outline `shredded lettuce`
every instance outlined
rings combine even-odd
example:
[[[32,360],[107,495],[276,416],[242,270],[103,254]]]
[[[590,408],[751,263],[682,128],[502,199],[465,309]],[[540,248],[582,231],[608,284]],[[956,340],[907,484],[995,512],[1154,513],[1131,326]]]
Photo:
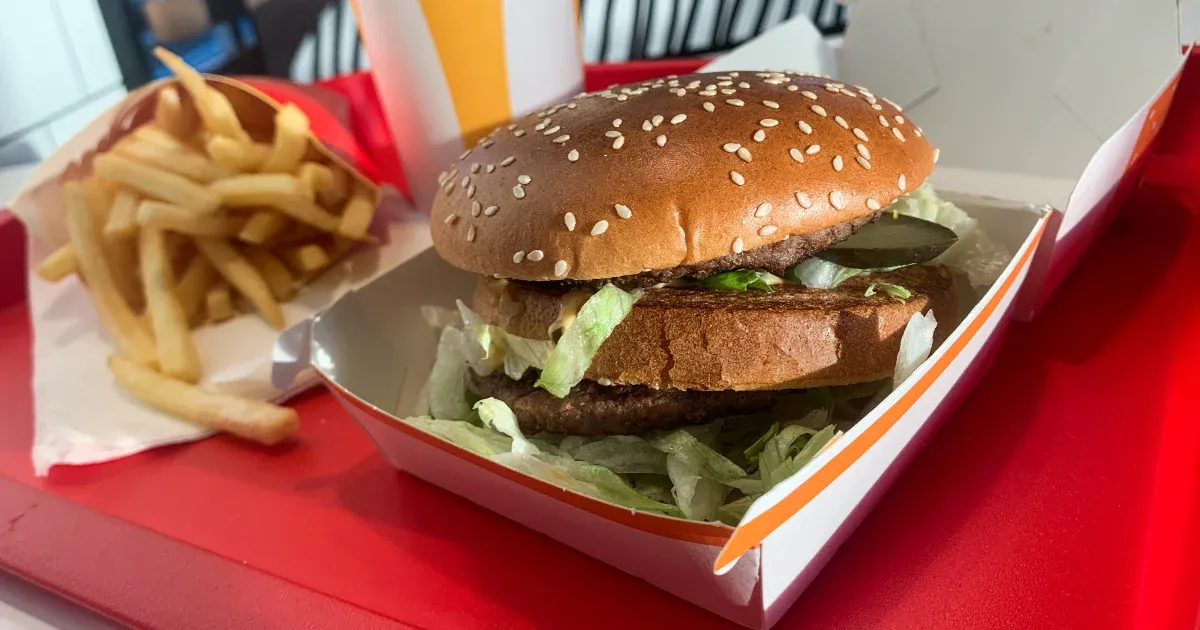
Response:
[[[443,420],[461,420],[470,416],[471,406],[467,400],[465,382],[467,365],[463,363],[464,349],[464,339],[462,331],[455,328],[447,327],[442,330],[438,343],[436,359],[429,381],[427,392],[430,412],[434,417]]]
[[[875,295],[877,287],[891,297],[903,303],[912,296],[911,292],[904,287],[899,285],[886,283],[873,283],[869,285],[864,294],[865,298]]]
[[[790,281],[796,282],[813,289],[828,289],[835,288],[843,282],[858,275],[871,272],[868,270],[854,269],[816,258],[808,258],[789,269],[784,278]]]
[[[485,324],[481,317],[459,300],[458,305],[459,313],[468,336],[468,360],[475,371],[483,376],[501,367],[509,378],[520,379],[528,369],[542,369],[554,347],[551,341],[530,339],[509,334],[502,327]]]
[[[711,290],[735,290],[740,291],[755,290],[770,292],[773,286],[782,284],[782,279],[765,271],[748,269],[739,269],[709,276],[698,281],[700,287]]]
[[[902,335],[893,380],[893,386],[897,387],[911,375],[929,356],[932,350],[934,335],[937,325],[937,321],[933,312],[929,310],[928,314],[915,313],[911,316]]]
[[[588,299],[580,309],[574,323],[565,331],[547,360],[536,384],[559,398],[565,397],[573,387],[581,381],[600,346],[609,336],[618,324],[626,317],[641,294],[637,292],[626,292],[609,283]]]

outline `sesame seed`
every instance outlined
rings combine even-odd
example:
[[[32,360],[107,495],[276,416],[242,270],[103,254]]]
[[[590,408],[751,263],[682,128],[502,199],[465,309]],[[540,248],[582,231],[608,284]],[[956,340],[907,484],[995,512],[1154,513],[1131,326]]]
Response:
[[[767,202],[762,202],[756,209],[755,213],[755,217],[760,218],[767,216],[771,212],[772,208],[771,204]]]
[[[742,253],[744,249],[744,243],[742,237],[736,237],[732,244],[732,249],[733,253],[738,254]]]
[[[779,109],[780,106],[777,102],[769,100],[765,100],[761,102],[767,107],[774,109]]]
[[[458,217],[454,214],[449,214],[444,220],[444,224],[451,225],[456,222]]]
[[[567,212],[564,216],[564,220],[565,224],[569,231],[574,231],[576,224],[576,219],[573,213]]]
[[[795,196],[798,202],[802,208],[807,209],[811,208],[812,202],[810,198],[805,194],[801,192],[796,192]]]
[[[623,94],[618,96],[617,95],[617,100],[622,102],[627,100],[629,98],[625,95]]]
[[[868,142],[869,141],[868,137],[865,132],[860,129],[856,127],[852,132],[856,137],[864,142]]]
[[[460,186],[465,189],[470,183],[470,178],[469,176],[465,176],[461,179]]]
[[[651,120],[653,126],[657,127],[663,122],[664,118],[662,115],[654,115]]]
[[[632,214],[630,209],[626,206],[621,204],[615,204],[615,209],[616,213],[619,217],[623,219],[627,219],[631,218]]]
[[[741,174],[736,171],[731,171],[730,176],[731,180],[736,184],[740,186],[745,184],[745,178]]]
[[[757,142],[761,142],[765,140],[766,136],[765,131],[759,128],[753,135],[753,139]]]
[[[519,175],[516,180],[521,184],[527,184],[531,183],[531,178],[527,175]]]
[[[836,93],[838,92],[838,88],[832,84],[828,83],[824,85],[824,89],[832,93]]]
[[[900,174],[898,178],[897,183],[898,189],[902,192],[907,191],[907,183],[906,178],[904,174]]]
[[[475,174],[479,173],[481,166],[479,163],[473,163],[470,168],[471,173]]]
[[[653,126],[649,120],[645,120],[642,125],[643,130],[648,132],[653,130]]]
[[[467,193],[466,193],[468,198],[472,198],[475,194],[476,188],[474,184],[470,184],[467,189]]]
[[[517,185],[513,187],[512,192],[515,198],[519,199],[523,199],[526,193],[524,189],[521,185]]]
[[[477,201],[472,201],[471,209],[471,213],[472,217],[478,217],[480,214],[482,208],[480,203]]]
[[[496,167],[495,164],[488,164],[485,169],[486,174],[490,174],[494,172]]]
[[[935,148],[933,151],[933,162],[936,164],[940,156],[940,149]]]
[[[765,79],[764,82],[765,83],[773,85],[779,85],[785,82],[782,80],[773,78]]]
[[[808,155],[814,155],[820,151],[821,149],[820,145],[816,144],[812,144],[804,151]]]
[[[499,207],[495,205],[491,205],[484,209],[483,212],[484,216],[493,216],[499,209]]]
[[[739,99],[727,99],[726,102],[731,105],[737,106],[739,107],[744,105],[743,101]]]
[[[840,210],[844,209],[845,205],[845,201],[844,197],[840,191],[834,190],[829,193],[829,200],[831,204],[835,209]]]
[[[881,209],[881,206],[879,202],[872,198],[868,198],[865,203],[870,210],[877,211]]]
[[[448,196],[452,192],[453,188],[453,182],[448,181],[443,187],[444,193]]]
[[[508,131],[512,131],[516,129],[516,124],[511,124],[507,126]]]
[[[577,108],[577,104],[573,102],[571,104],[570,102],[567,106],[568,109],[575,109]]]
[[[873,105],[877,103],[877,98],[872,94],[868,93],[864,93],[865,97],[869,103]]]
[[[525,130],[519,129],[514,132],[514,136],[517,137],[521,137],[525,135],[526,134]]]
[[[525,256],[525,252],[523,250],[515,253],[512,258],[513,262],[518,264],[522,262]]]
[[[507,166],[515,162],[515,157],[511,156],[510,156],[501,161],[500,165],[503,167],[503,166]]]
[[[803,153],[796,148],[789,148],[789,154],[792,159],[799,163],[803,163],[804,161]]]
[[[775,233],[778,229],[775,225],[766,225],[759,229],[758,234],[761,236],[766,237],[771,235]]]
[[[460,155],[459,159],[460,161],[464,159],[471,153],[472,149],[467,149],[461,154]]]
[[[566,274],[568,270],[568,263],[564,260],[560,260],[555,263],[554,272],[556,277],[560,277]]]
[[[898,127],[893,127],[892,130],[894,136],[902,143],[906,141],[905,137],[901,131]]]
[[[875,110],[881,110],[884,108],[877,103],[872,103],[871,107]]]
[[[606,131],[604,135],[609,138],[614,138],[621,137],[622,133],[616,130],[610,130]]]
[[[803,96],[811,100],[817,100],[817,95],[813,92],[805,90],[801,92]]]
[[[731,88],[724,88],[720,90],[722,94],[729,95],[736,93],[736,90]]]
[[[560,144],[564,143],[570,139],[570,135],[562,135],[554,138],[552,142]]]
[[[543,132],[543,135],[548,136],[552,135],[556,133],[561,129],[559,125],[555,125],[555,126],[548,129]]]
[[[843,88],[839,90],[840,93],[853,98],[855,98],[858,96],[856,94],[846,89]]]
[[[622,120],[623,119],[617,118],[612,121],[613,126],[616,127],[620,127]]]
[[[729,77],[725,76],[718,76],[717,78],[721,80],[716,85],[723,86],[727,86],[732,85],[732,81]]]
[[[709,112],[711,112],[715,111],[715,106],[710,102],[705,101],[702,105],[705,110]]]
[[[527,259],[534,262],[537,262],[542,260],[544,256],[544,252],[541,250],[533,250],[527,255]]]
[[[902,111],[902,108],[893,101],[890,100],[886,98],[882,98],[882,100],[890,105],[898,111]]]
[[[789,85],[787,88],[788,91],[792,91],[792,92],[800,90],[798,89],[800,88],[796,85]]]
[[[466,238],[467,242],[474,242],[476,230],[475,226],[471,226],[468,230]]]
[[[668,138],[664,135],[658,135],[655,141],[659,147],[665,146]]]
[[[740,72],[736,71],[732,72],[729,72],[728,75],[735,78],[739,76],[740,74]]]
[[[686,114],[680,114],[673,116],[671,120],[671,124],[676,125],[681,123],[685,121],[687,117]]]
[[[743,147],[739,147],[736,152],[739,158],[746,162],[752,162],[752,154],[747,148]]]
[[[739,82],[738,87],[745,89],[747,89],[751,87],[749,83],[742,81],[744,82]]]
[[[548,125],[551,119],[545,119],[537,124],[534,128],[535,131],[541,131],[545,129]]]
[[[567,159],[571,162],[576,162],[579,158],[579,153],[577,149],[572,149],[567,155]]]
[[[723,150],[727,152],[732,153],[736,152],[742,146],[737,143],[727,143],[722,146]]]
[[[834,119],[837,124],[845,129],[849,129],[849,126],[845,119],[840,116],[835,116]]]
[[[913,126],[913,132],[915,136],[919,138],[923,137],[923,131],[918,127]]]
[[[867,158],[861,156],[856,156],[856,160],[864,169],[869,170],[871,169],[871,165]]]
[[[763,119],[759,121],[761,126],[770,128],[776,126],[779,124],[777,120],[773,119]]]
[[[813,133],[813,128],[806,122],[801,120],[797,122],[799,129],[804,133],[810,135]]]
[[[893,118],[897,124],[904,124],[904,119],[901,115],[897,115]]]
[[[871,156],[869,151],[865,145],[861,143],[856,145],[856,149],[862,157],[867,158],[865,159],[870,159]]]
[[[706,90],[698,92],[699,95],[704,96],[714,96],[717,94],[716,90]]]
[[[886,128],[890,127],[890,124],[885,116],[881,115],[878,118],[879,123],[884,127]]]
[[[823,117],[827,117],[827,113],[825,109],[819,105],[812,105],[811,108],[812,111]]]
[[[615,139],[612,145],[612,149],[621,149],[624,144],[625,140],[624,135]]]
[[[700,85],[701,81],[697,79],[692,81],[688,83],[686,87],[690,89],[694,89]]]
[[[835,171],[839,172],[843,170],[844,166],[843,158],[839,154],[833,158],[832,163],[833,167]]]

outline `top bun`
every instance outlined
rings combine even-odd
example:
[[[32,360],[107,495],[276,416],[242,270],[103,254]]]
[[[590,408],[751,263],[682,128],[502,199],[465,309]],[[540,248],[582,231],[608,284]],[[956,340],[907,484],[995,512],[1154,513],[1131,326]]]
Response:
[[[430,220],[433,242],[440,255],[455,266],[481,274],[531,281],[602,279],[691,264],[763,246],[870,215],[922,184],[933,169],[937,152],[898,106],[863,89],[807,74],[745,71],[683,75],[585,94],[496,129],[467,152],[443,175]]]

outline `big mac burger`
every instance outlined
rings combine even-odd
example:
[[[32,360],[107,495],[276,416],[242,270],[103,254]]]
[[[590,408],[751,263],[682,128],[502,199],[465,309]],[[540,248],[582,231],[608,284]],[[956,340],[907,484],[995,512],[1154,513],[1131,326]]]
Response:
[[[476,292],[459,303],[463,326],[443,329],[438,360],[428,387],[431,414],[408,421],[477,452],[581,492],[634,508],[696,519],[736,522],[750,502],[805,464],[891,390],[893,378],[912,370],[958,323],[959,290],[1007,261],[962,212],[921,186],[934,168],[938,152],[896,105],[859,87],[804,73],[747,71],[672,77],[585,94],[496,129],[443,173],[431,220],[433,244],[447,263],[479,275]]]

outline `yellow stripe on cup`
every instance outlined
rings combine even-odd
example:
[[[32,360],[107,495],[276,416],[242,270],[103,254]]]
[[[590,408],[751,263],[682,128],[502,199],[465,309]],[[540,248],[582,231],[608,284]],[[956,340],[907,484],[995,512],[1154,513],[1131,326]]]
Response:
[[[430,33],[433,39],[460,126],[465,144],[469,147],[511,116],[505,59],[503,0],[473,0],[470,10],[464,10],[460,3],[446,0],[419,0]]]

